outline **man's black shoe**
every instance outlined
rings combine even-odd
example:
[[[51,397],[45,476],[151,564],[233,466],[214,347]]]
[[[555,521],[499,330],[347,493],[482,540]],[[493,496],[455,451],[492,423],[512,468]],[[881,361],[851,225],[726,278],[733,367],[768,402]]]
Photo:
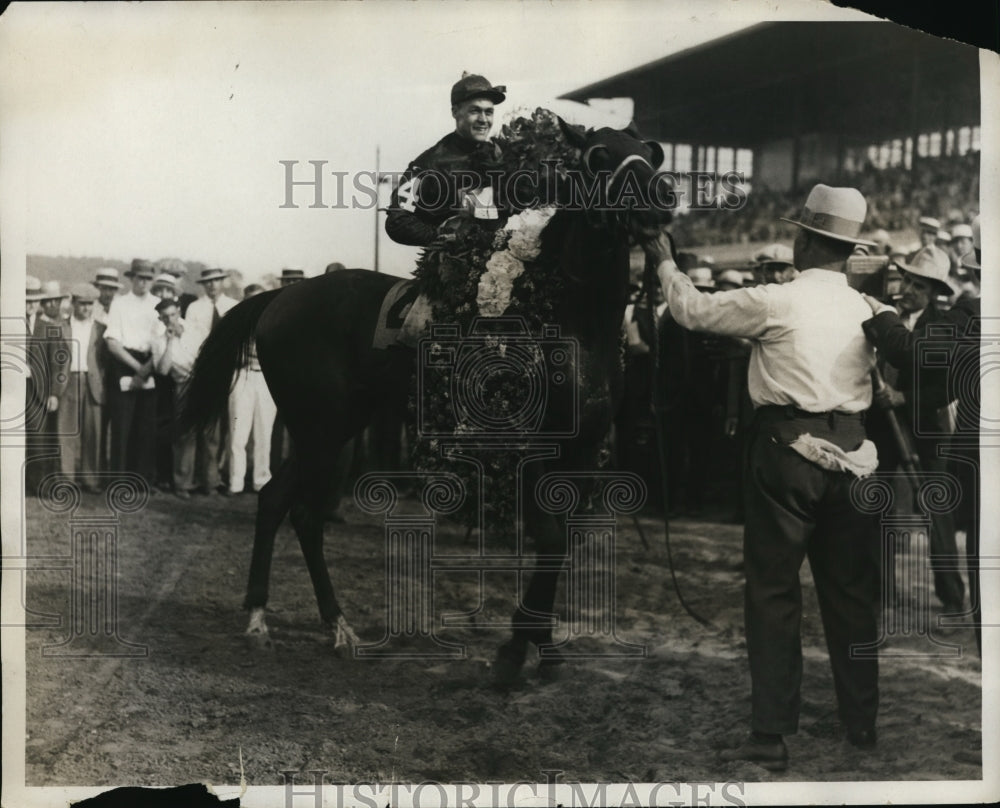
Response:
[[[748,761],[753,762],[770,771],[784,771],[788,764],[788,750],[783,740],[779,738],[775,741],[761,741],[750,735],[740,746],[733,749],[723,750],[720,754],[720,758],[725,761]]]
[[[849,729],[847,733],[847,739],[850,744],[855,747],[864,750],[874,749],[877,744],[877,736],[874,728],[862,728],[860,729]]]

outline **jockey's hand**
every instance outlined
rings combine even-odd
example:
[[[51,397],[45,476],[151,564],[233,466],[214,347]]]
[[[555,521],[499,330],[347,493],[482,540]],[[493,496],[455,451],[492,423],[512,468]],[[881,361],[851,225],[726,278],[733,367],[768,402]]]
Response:
[[[640,243],[647,257],[647,262],[656,267],[665,260],[672,260],[673,253],[671,237],[665,228],[661,228],[654,233],[650,233],[647,237],[641,240]]]

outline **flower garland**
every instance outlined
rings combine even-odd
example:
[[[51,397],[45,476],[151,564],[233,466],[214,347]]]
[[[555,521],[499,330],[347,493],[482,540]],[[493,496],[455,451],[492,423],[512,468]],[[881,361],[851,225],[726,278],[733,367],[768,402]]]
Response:
[[[540,335],[542,326],[556,322],[556,308],[564,289],[554,258],[543,254],[543,235],[558,211],[551,196],[551,170],[561,171],[578,164],[579,154],[564,138],[554,114],[539,107],[529,118],[521,117],[503,127],[499,138],[505,171],[540,178],[531,195],[539,199],[539,206],[519,211],[505,221],[485,222],[458,216],[444,223],[435,242],[422,252],[414,274],[432,303],[433,324],[455,324],[466,338],[476,317],[521,316],[532,334]],[[504,429],[505,450],[485,452],[479,459],[480,466],[442,455],[439,437],[411,436],[413,465],[418,472],[448,471],[460,475],[467,489],[466,501],[453,516],[469,525],[477,524],[479,493],[483,491],[484,519],[495,534],[499,530],[512,538],[516,514],[516,481],[525,446],[534,436],[530,429]],[[490,420],[502,424],[522,411],[526,403],[526,370],[541,369],[544,359],[540,351],[516,354],[522,360],[539,367],[518,369],[512,361],[507,339],[491,337],[481,342],[480,349],[495,352],[496,367],[475,382],[476,409],[488,415]],[[422,367],[421,401],[411,396],[411,407],[424,435],[461,437],[474,432],[451,396],[456,382],[454,365]]]

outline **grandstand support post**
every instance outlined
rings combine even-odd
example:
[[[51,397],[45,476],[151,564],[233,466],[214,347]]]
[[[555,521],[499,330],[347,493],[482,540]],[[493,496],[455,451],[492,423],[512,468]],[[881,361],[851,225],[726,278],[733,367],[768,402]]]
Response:
[[[916,170],[919,159],[920,116],[919,111],[920,89],[920,60],[916,43],[911,47],[912,59],[910,105],[910,124],[913,140],[913,145],[910,171]]]

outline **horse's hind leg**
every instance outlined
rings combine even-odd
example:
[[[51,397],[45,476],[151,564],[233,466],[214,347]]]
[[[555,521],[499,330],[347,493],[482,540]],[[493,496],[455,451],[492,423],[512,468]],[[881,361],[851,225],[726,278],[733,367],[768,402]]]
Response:
[[[276,533],[292,502],[295,477],[294,460],[290,458],[284,461],[272,478],[262,489],[258,498],[254,542],[244,607],[251,611],[247,635],[268,642],[268,633],[265,618],[265,610],[268,598],[270,571]]]
[[[335,648],[358,643],[358,639],[346,621],[336,597],[323,552],[323,530],[325,518],[325,507],[334,470],[329,461],[313,466],[302,466],[300,471],[299,490],[291,507],[291,521],[296,531],[313,586],[321,618],[326,625],[335,632]],[[332,456],[335,462],[338,453],[334,452]]]

